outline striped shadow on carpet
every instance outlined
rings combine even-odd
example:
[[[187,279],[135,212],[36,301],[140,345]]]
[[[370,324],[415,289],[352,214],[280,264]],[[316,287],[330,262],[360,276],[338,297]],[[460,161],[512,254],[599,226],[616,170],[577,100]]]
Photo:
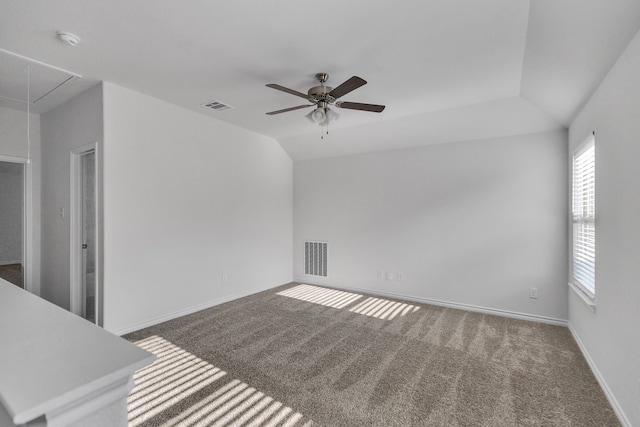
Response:
[[[620,425],[567,328],[563,327],[391,299],[309,285],[293,283],[201,311],[129,334],[126,338],[159,356],[156,362],[135,374],[135,386],[129,397],[130,426],[531,426],[615,426]]]
[[[141,425],[172,406],[182,402],[190,402],[190,397],[205,387],[212,386],[218,388],[204,399],[183,408],[177,415],[157,425],[167,426],[184,425],[196,426],[207,425],[228,425],[232,420],[235,425],[257,426],[268,425],[294,425],[303,419],[302,415],[263,393],[236,379],[229,381],[226,372],[158,336],[151,336],[145,339],[135,342],[138,346],[155,354],[157,358],[153,364],[137,372],[134,377],[135,385],[128,398],[129,425],[133,427]]]
[[[310,285],[302,284],[277,293],[279,295],[290,297],[313,303],[335,308],[343,308],[349,305],[353,302],[362,299],[363,295],[333,289],[329,289]],[[417,311],[420,307],[409,304],[400,302],[392,301],[386,299],[370,297],[348,310],[352,312],[383,319],[391,320],[397,316],[403,316],[411,312]]]

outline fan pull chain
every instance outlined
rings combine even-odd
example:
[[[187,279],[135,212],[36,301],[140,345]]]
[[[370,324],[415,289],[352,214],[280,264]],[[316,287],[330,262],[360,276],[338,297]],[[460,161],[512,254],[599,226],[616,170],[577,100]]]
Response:
[[[328,135],[329,133],[328,128],[329,130],[329,126],[327,124],[326,130],[321,128],[321,140],[325,139],[324,138],[324,134]]]

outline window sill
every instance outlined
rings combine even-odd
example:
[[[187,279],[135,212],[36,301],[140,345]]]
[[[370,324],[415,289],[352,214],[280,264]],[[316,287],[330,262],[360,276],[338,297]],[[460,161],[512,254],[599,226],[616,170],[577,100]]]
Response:
[[[569,282],[568,284],[569,288],[573,290],[580,298],[589,308],[591,311],[595,313],[596,309],[595,299],[593,299],[584,292],[580,287],[573,283]]]

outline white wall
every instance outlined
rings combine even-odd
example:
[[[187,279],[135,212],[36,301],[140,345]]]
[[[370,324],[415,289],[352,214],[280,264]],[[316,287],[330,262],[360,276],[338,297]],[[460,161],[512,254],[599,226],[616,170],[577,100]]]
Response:
[[[23,253],[23,210],[24,182],[23,173],[24,165],[19,163],[5,162],[0,161],[0,265],[18,263],[22,263]]]
[[[120,333],[138,328],[178,314],[291,281],[292,261],[292,162],[275,140],[239,128],[109,83],[104,83],[105,135],[104,170],[104,254],[105,328]],[[229,274],[228,283],[222,283],[222,274]]]
[[[0,106],[0,155],[21,158],[26,158],[28,149],[27,146],[27,112],[20,111]],[[39,116],[35,114],[31,114],[29,118],[31,128],[30,131],[32,150],[37,147],[40,140],[39,129]]]
[[[70,303],[70,196],[70,154],[72,149],[96,142],[101,143],[103,139],[102,85],[98,84],[41,116],[42,160],[42,277],[41,296],[64,308],[69,309]],[[64,218],[60,213],[64,208]]]
[[[309,283],[326,284],[475,306],[554,319],[566,319],[567,232],[566,181],[566,131],[455,143],[326,159],[299,161],[294,164],[294,279]],[[329,241],[327,279],[303,275],[303,243],[306,239]],[[378,279],[378,271],[392,272],[395,280]],[[538,287],[539,297],[536,301],[528,297],[530,287]],[[398,282],[395,275],[398,271],[405,276]]]
[[[33,114],[28,116],[26,112],[0,107],[0,161],[2,158],[25,163],[28,156],[27,131],[27,124],[29,124],[29,135],[31,143],[30,160],[25,169],[26,181],[26,228],[27,260],[25,280],[26,289],[36,294],[40,294],[40,289],[41,217],[41,154],[40,131],[40,116]]]
[[[596,235],[597,254],[596,265],[596,313],[591,312],[573,292],[569,292],[569,322],[615,400],[618,411],[624,413],[629,425],[640,426],[640,279],[640,222],[637,217],[640,210],[640,72],[640,33],[632,41],[590,100],[572,123],[569,131],[571,152],[594,130],[596,135]]]

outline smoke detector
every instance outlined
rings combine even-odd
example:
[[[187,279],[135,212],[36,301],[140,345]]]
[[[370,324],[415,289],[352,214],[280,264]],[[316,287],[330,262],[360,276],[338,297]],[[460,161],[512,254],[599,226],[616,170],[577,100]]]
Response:
[[[58,39],[62,42],[68,45],[73,47],[77,46],[80,41],[80,38],[74,34],[67,32],[62,31],[58,31],[57,34]]]

